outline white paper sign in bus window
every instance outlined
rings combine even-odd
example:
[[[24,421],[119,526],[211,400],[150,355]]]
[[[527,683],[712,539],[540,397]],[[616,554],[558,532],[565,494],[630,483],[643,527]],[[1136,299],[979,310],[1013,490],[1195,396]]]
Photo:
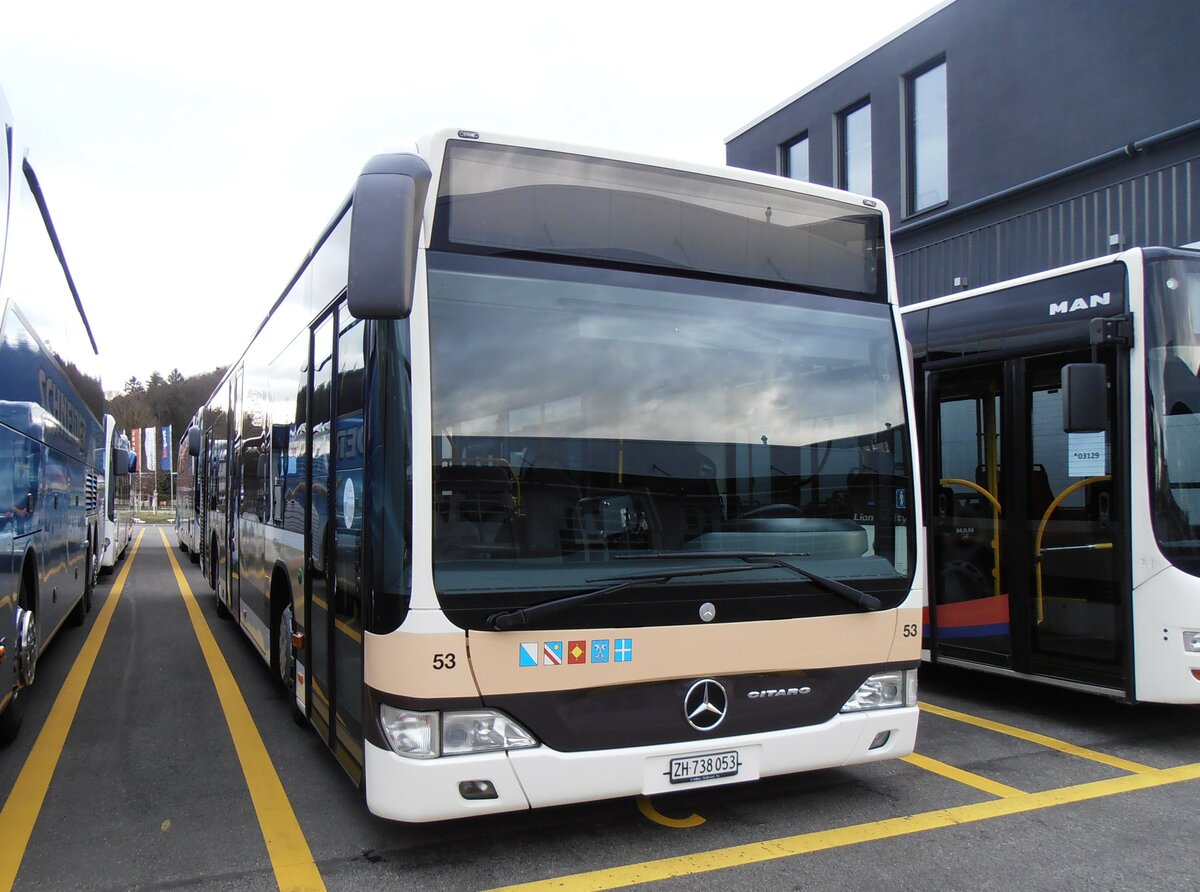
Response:
[[[1107,449],[1104,431],[1098,432],[1074,433],[1068,434],[1068,476],[1081,478],[1104,475],[1106,467]]]

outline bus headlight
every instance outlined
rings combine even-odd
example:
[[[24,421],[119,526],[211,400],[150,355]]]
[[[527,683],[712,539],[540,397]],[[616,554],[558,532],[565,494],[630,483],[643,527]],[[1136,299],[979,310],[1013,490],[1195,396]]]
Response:
[[[380,725],[389,746],[396,754],[410,758],[425,759],[435,758],[440,754],[439,735],[439,714],[435,712],[420,712],[401,709],[385,705],[380,705]]]
[[[1200,631],[1184,630],[1183,637],[1185,651],[1189,653],[1200,653]]]
[[[509,750],[537,746],[536,742],[527,731],[507,717],[498,713],[487,711],[446,713],[443,719],[442,736],[442,754],[449,755]]]
[[[878,709],[884,709],[915,705],[917,694],[917,670],[892,670],[871,675],[850,698],[841,709],[841,713]]]
[[[379,717],[380,726],[388,745],[396,754],[410,758],[429,759],[441,756],[503,751],[538,746],[537,742],[529,732],[505,715],[489,710],[441,713],[416,711],[381,705]]]

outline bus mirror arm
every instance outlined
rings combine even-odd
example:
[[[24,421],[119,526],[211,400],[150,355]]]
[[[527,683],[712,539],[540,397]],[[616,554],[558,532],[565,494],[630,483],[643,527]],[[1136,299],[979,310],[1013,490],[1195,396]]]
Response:
[[[347,304],[352,315],[360,319],[404,319],[410,314],[413,300],[419,237],[425,200],[432,177],[428,164],[419,156],[408,154],[377,155],[369,161],[358,178],[352,196],[347,288]]]

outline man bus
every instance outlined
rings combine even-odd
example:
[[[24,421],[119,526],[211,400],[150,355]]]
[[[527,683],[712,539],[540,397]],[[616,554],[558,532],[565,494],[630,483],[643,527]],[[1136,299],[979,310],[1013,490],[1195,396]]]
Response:
[[[1147,247],[904,308],[905,330],[917,359],[918,405],[924,407],[922,458],[929,494],[930,605],[926,627],[929,659],[1134,701],[1200,703],[1200,290],[1200,252]]]

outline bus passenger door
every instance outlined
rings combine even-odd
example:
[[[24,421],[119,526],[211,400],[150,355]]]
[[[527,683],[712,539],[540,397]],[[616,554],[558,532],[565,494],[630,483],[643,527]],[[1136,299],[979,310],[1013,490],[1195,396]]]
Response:
[[[362,747],[363,671],[361,567],[362,561],[364,444],[363,435],[364,323],[351,317],[343,306],[339,311],[334,394],[333,481],[330,545],[333,549],[332,610],[334,625],[332,652],[337,667],[334,673],[336,728],[335,752],[352,777],[359,779],[364,756]]]
[[[960,658],[1009,668],[1012,652],[1009,582],[1002,539],[1008,515],[1001,486],[1000,472],[1004,449],[1004,386],[1001,366],[980,369],[931,374],[928,381],[931,400],[928,409],[934,427],[930,442],[933,492],[929,522],[931,566],[930,581],[934,657]]]
[[[1092,361],[1090,350],[1008,360],[987,365],[943,369],[929,374],[927,411],[930,419],[930,555],[931,651],[935,660],[981,664],[1081,685],[1123,690],[1126,684],[1129,566],[1123,501],[1114,495],[1125,491],[1126,444],[1112,432],[1128,426],[1128,418],[1117,418],[1117,393],[1128,385],[1116,377],[1116,347],[1106,345],[1099,353],[1108,375],[1108,429],[1092,433],[1064,433],[1061,387],[1063,365]]]
[[[311,711],[314,722],[343,767],[357,783],[362,778],[362,694],[363,678],[361,568],[363,501],[363,325],[341,308],[323,319],[314,332],[310,400],[310,522],[308,526],[309,630],[311,641]]]
[[[1109,346],[1099,351],[1107,379],[1107,426],[1104,431],[1064,433],[1061,388],[1062,367],[1068,362],[1087,363],[1092,357],[1088,351],[1033,359],[1024,364],[1024,414],[1029,452],[1025,464],[1029,488],[1024,514],[1024,546],[1029,557],[1027,580],[1029,607],[1029,671],[1084,683],[1124,689],[1128,594],[1130,588],[1124,500],[1115,496],[1127,489],[1125,444],[1113,437],[1118,403],[1115,395],[1125,385],[1116,379],[1115,347]]]
[[[228,477],[228,494],[225,517],[226,540],[229,544],[226,566],[226,577],[229,609],[236,619],[241,623],[240,602],[240,563],[239,522],[241,506],[242,482],[240,425],[242,373],[240,369],[229,382],[228,444],[226,456],[226,465]]]
[[[311,717],[319,733],[333,746],[333,678],[335,670],[332,653],[334,625],[331,610],[333,591],[334,554],[329,546],[331,509],[330,477],[331,471],[330,431],[333,383],[334,318],[330,313],[318,324],[313,333],[308,402],[309,457],[307,478],[306,571],[307,616],[305,626],[308,631],[311,690]]]

